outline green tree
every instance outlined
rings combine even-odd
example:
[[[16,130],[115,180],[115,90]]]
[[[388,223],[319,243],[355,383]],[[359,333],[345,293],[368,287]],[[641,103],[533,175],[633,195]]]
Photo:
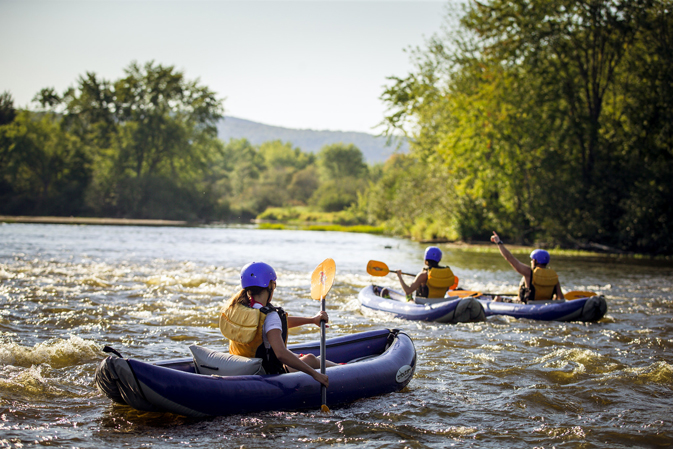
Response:
[[[0,126],[8,124],[12,122],[16,116],[16,110],[14,106],[13,98],[9,92],[3,92],[0,96]]]
[[[288,186],[288,193],[290,198],[289,205],[303,205],[308,204],[312,196],[320,185],[320,181],[317,168],[315,165],[310,165],[305,168],[294,172]]]
[[[34,114],[28,111],[20,111],[12,123],[0,127],[0,139],[4,161],[0,174],[2,178],[0,209],[2,213],[13,214],[75,215],[83,211],[84,195],[91,175],[90,162],[79,139],[63,131],[60,125],[60,119],[52,114]]]
[[[188,81],[182,72],[177,71],[171,66],[166,67],[149,62],[142,67],[133,62],[125,71],[127,76],[114,83],[116,117],[124,128],[125,136],[120,145],[121,161],[128,164],[137,177],[147,174],[166,173],[175,174],[177,166],[187,165],[192,166],[202,163],[204,155],[199,152],[203,147],[192,143],[197,140],[217,137],[216,123],[222,116],[221,103],[207,87],[199,85],[197,81]]]
[[[671,1],[655,1],[640,18],[637,43],[631,47],[626,61],[628,69],[620,74],[619,81],[623,94],[620,103],[623,107],[623,115],[612,114],[616,117],[609,131],[619,136],[624,145],[621,149],[624,159],[622,169],[624,184],[632,186],[627,193],[620,197],[619,204],[624,211],[617,224],[620,231],[620,247],[638,248],[655,254],[659,253],[670,254],[673,250],[672,232],[673,214],[673,186],[670,181],[673,177],[673,109],[671,105],[673,98],[673,54],[670,50],[673,45],[673,14]],[[612,106],[613,100],[607,106]]]
[[[321,183],[308,202],[325,211],[340,211],[355,203],[358,197],[358,193],[363,191],[367,185],[366,177],[368,173],[368,167],[365,162],[361,151],[352,144],[338,143],[324,146],[317,155],[317,165]]]
[[[518,240],[532,242],[538,240],[567,245],[602,247],[616,244],[628,249],[647,248],[640,232],[646,232],[648,242],[670,234],[665,230],[657,233],[655,222],[670,221],[670,202],[663,199],[669,191],[659,185],[669,173],[670,140],[666,141],[665,104],[670,104],[671,94],[666,73],[670,63],[669,41],[671,18],[670,1],[646,1],[570,0],[558,2],[493,0],[467,4],[456,34],[430,40],[427,48],[414,53],[415,70],[405,78],[394,78],[382,97],[389,107],[385,122],[388,134],[402,129],[412,140],[412,149],[421,164],[445,166],[458,195],[452,206],[461,217],[455,228],[461,238],[485,238],[490,228],[501,229]],[[640,231],[625,238],[631,228]]]
[[[347,177],[360,178],[364,178],[367,174],[368,168],[364,160],[361,150],[352,144],[338,143],[324,146],[317,155],[317,164],[320,172],[320,176],[325,180],[336,180],[343,179]]]
[[[300,148],[293,148],[291,142],[284,143],[279,140],[275,140],[262,143],[259,148],[259,153],[264,159],[268,169],[281,169],[300,170],[305,168],[309,165],[315,163],[315,155],[302,152]]]
[[[458,222],[456,215],[459,209],[457,202],[458,198],[455,192],[454,180],[443,166],[439,165],[432,166],[420,161],[414,156],[401,154],[390,157],[383,166],[381,176],[359,199],[358,207],[364,210],[369,223],[379,223],[395,234],[409,236],[419,240],[428,240],[445,238],[454,239],[458,236],[455,229]]]
[[[222,103],[215,94],[196,80],[188,80],[184,74],[173,67],[149,62],[142,66],[134,62],[125,69],[125,77],[113,82],[101,79],[92,72],[78,79],[77,86],[69,89],[60,97],[52,88],[43,89],[35,98],[45,108],[63,113],[63,128],[78,137],[85,144],[93,162],[94,179],[88,196],[89,206],[99,214],[129,216],[139,218],[183,218],[196,219],[203,211],[215,209],[210,196],[199,190],[201,181],[207,177],[213,159],[222,149],[217,137],[216,124],[223,114]]]

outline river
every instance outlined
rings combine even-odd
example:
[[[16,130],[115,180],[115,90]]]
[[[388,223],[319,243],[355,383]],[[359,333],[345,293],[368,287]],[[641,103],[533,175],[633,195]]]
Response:
[[[424,245],[396,238],[350,233],[260,230],[249,227],[198,227],[194,228],[4,224],[0,230],[0,447],[56,446],[90,448],[113,447],[226,447],[271,448],[291,447],[424,448],[463,447],[620,448],[673,446],[673,268],[669,262],[552,257],[552,265],[560,274],[564,290],[595,290],[607,296],[608,312],[598,323],[559,323],[492,317],[485,322],[452,325],[404,321],[361,311],[357,291],[374,281],[395,288],[396,277],[372,278],[364,270],[369,259],[384,261],[391,268],[415,273],[421,268]],[[414,341],[418,354],[418,368],[408,387],[397,393],[361,400],[326,414],[317,411],[260,413],[198,420],[170,414],[144,413],[113,403],[94,388],[93,375],[103,357],[102,345],[111,345],[128,357],[151,360],[189,356],[190,343],[221,350],[227,346],[217,327],[218,309],[238,287],[240,267],[251,261],[265,261],[276,268],[279,278],[274,301],[295,315],[315,315],[320,304],[310,299],[310,275],[317,264],[329,256],[336,261],[337,277],[326,304],[331,321],[328,337],[387,327],[404,329]],[[515,292],[519,277],[498,254],[445,249],[443,263],[450,265],[466,290]],[[319,328],[307,326],[291,330],[290,344],[319,339]]]

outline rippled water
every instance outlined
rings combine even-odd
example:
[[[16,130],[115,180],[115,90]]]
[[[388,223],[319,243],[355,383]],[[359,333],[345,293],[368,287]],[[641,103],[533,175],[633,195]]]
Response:
[[[591,289],[606,294],[609,309],[605,318],[594,324],[543,322],[492,317],[486,322],[454,325],[408,322],[362,312],[356,297],[359,290],[374,280],[364,271],[368,259],[384,260],[392,269],[416,272],[421,264],[423,245],[399,239],[346,233],[256,230],[249,228],[161,228],[8,224],[0,228],[0,447],[55,446],[80,447],[354,447],[362,448],[441,447],[669,447],[673,445],[673,361],[672,350],[673,267],[662,263],[630,263],[557,257],[552,260],[566,290]],[[385,327],[403,328],[414,340],[419,358],[416,376],[401,393],[362,400],[326,415],[316,412],[268,413],[195,420],[168,414],[144,413],[113,404],[93,387],[94,368],[105,357],[99,348],[108,343],[127,356],[148,360],[189,356],[189,344],[225,349],[217,324],[219,306],[237,289],[240,266],[258,259],[276,266],[279,276],[276,302],[295,315],[315,315],[320,305],[309,297],[310,273],[327,256],[337,261],[337,278],[327,303],[332,323],[327,337]],[[515,292],[518,277],[500,256],[454,250],[445,252],[445,260],[460,278],[462,288],[494,292]],[[319,339],[317,327],[293,329],[291,343]],[[393,275],[375,281],[395,287]]]

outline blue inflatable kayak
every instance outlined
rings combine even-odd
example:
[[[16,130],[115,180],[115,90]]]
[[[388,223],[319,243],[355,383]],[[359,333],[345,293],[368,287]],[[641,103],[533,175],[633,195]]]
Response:
[[[150,363],[132,359],[110,356],[101,362],[96,371],[95,380],[98,389],[115,402],[125,404],[142,411],[170,412],[191,417],[205,417],[265,411],[310,409],[319,410],[321,403],[321,384],[303,372],[275,375],[220,376],[196,374],[193,359],[189,358]],[[326,404],[330,407],[368,397],[399,391],[410,382],[416,368],[416,350],[410,337],[398,330],[383,329],[329,339],[325,342],[327,359],[344,365],[328,368],[329,385]],[[289,345],[288,349],[296,353],[320,355],[320,341],[306,344]]]
[[[406,296],[401,292],[388,289],[390,298],[383,298],[376,293],[374,286],[370,285],[361,290],[358,297],[363,307],[374,310],[389,313],[398,318],[419,321],[431,321],[443,323],[453,323],[477,321],[482,321],[486,318],[482,305],[477,299],[472,297],[462,298],[453,298],[449,297],[435,299],[419,298],[415,300],[427,302],[423,304],[406,301]]]
[[[519,303],[497,302],[492,300],[488,297],[483,296],[478,299],[483,306],[486,316],[501,315],[511,316],[517,318],[522,318],[547,321],[577,321],[592,322],[600,320],[607,313],[607,304],[603,295],[575,299],[566,301],[562,300],[556,301],[543,301],[527,304]]]

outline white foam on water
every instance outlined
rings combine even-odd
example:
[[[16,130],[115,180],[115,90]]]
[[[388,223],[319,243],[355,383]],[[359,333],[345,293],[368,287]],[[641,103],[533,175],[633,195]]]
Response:
[[[597,367],[603,365],[605,361],[605,357],[594,351],[586,349],[571,348],[573,349],[562,348],[553,351],[545,356],[535,359],[535,362],[543,364],[543,366],[561,368],[570,362],[575,362],[579,364]]]
[[[46,394],[53,396],[58,395],[59,391],[44,377],[42,372],[45,367],[33,365],[27,368],[23,368],[14,366],[8,366],[0,368],[0,391],[6,393],[19,393],[23,395],[38,396],[42,396]]]
[[[12,279],[17,275],[14,273],[12,273],[6,270],[4,266],[0,265],[0,280],[7,280]]]
[[[26,347],[13,342],[5,343],[0,344],[0,364],[27,367],[35,365],[47,364],[55,368],[77,365],[85,362],[91,362],[100,358],[100,349],[98,344],[92,341],[86,340],[72,334],[69,339],[58,339],[38,344],[33,347]]]
[[[628,368],[624,370],[627,373],[636,375],[637,380],[649,383],[657,383],[673,385],[673,366],[665,361],[658,361],[646,367]]]
[[[474,360],[477,360],[483,362],[488,362],[492,363],[496,361],[495,360],[494,356],[489,354],[483,353],[470,353],[470,358]]]

